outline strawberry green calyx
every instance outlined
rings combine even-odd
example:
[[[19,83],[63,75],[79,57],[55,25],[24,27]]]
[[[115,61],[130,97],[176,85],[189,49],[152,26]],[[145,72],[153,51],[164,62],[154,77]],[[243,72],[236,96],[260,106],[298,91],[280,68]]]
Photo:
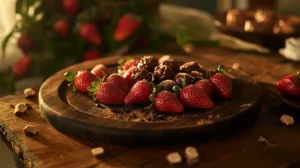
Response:
[[[75,85],[74,86],[74,81],[76,77],[76,74],[75,74],[71,72],[67,72],[64,74],[65,80],[69,82],[68,85],[70,87],[72,87],[72,89],[74,92],[78,90],[77,89]]]
[[[118,61],[119,66],[118,67],[118,71],[122,71],[124,69],[123,66],[125,63],[130,61],[134,59],[130,57],[126,58],[128,59],[122,59]]]
[[[176,85],[172,88],[173,93],[175,93],[177,95],[181,92],[182,88]]]
[[[95,99],[97,88],[103,81],[104,83],[104,77],[103,79],[99,78],[97,78],[97,80],[91,83],[91,85],[88,89],[89,93],[90,91],[89,95]]]
[[[300,71],[298,71],[295,78],[295,85],[300,86]]]
[[[186,85],[186,76],[184,76],[182,83],[182,87],[183,89]]]
[[[219,65],[216,71],[219,73],[223,73],[221,74],[225,73],[225,67],[223,65]]]

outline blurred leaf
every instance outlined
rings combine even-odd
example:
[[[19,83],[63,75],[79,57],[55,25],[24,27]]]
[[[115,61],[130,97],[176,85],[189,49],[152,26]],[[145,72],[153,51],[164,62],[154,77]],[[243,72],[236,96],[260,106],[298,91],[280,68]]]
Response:
[[[2,58],[5,58],[6,52],[5,54],[6,50],[6,47],[9,41],[9,40],[13,35],[13,34],[17,31],[13,30],[3,39],[2,46]]]

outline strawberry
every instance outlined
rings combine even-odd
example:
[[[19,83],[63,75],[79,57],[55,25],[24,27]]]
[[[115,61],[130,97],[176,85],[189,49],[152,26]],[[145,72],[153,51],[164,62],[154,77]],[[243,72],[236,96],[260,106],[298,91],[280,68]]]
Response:
[[[147,82],[143,80],[141,80],[134,84],[130,91],[129,92],[127,96],[126,96],[124,101],[125,105],[138,104],[146,104],[150,103],[149,96],[151,95],[152,91],[152,85]]]
[[[197,108],[210,109],[214,107],[213,103],[203,90],[194,85],[190,85],[186,87],[182,89],[182,90],[179,94],[180,100],[185,107],[193,108]]]
[[[79,4],[79,0],[63,0],[63,4],[62,5],[64,10],[67,14],[67,15],[71,17],[75,15],[77,12]]]
[[[281,79],[276,85],[279,90],[284,93],[291,96],[300,96],[300,71],[298,71],[297,74],[288,75]]]
[[[95,75],[97,77],[101,78],[109,76],[109,71],[106,67],[106,66],[102,64],[99,64],[95,66],[91,71],[91,73]]]
[[[126,93],[128,93],[130,89],[126,80],[121,76],[117,74],[112,74],[107,78],[107,82],[112,83],[116,85],[122,90]]]
[[[17,77],[23,77],[27,75],[25,74],[27,74],[32,63],[32,59],[28,56],[25,56],[23,57],[17,62],[12,66],[12,70],[13,74]]]
[[[116,29],[114,33],[114,39],[119,42],[124,40],[131,36],[134,33],[141,27],[141,23],[142,21],[140,17],[130,14],[126,14],[122,16],[119,21]]]
[[[102,42],[102,40],[96,26],[94,24],[90,23],[85,23],[80,26],[80,36],[85,40],[91,43],[96,45],[100,45]]]
[[[231,80],[228,76],[224,74],[225,70],[224,66],[220,65],[217,70],[211,73],[210,76],[210,80],[212,84],[214,87],[215,93],[219,96],[223,98],[230,98],[232,93],[232,84]]]
[[[92,83],[92,87],[89,88],[89,90],[92,94],[100,103],[107,104],[123,104],[126,93],[125,93],[116,85],[112,83],[106,82],[104,82],[101,80]]]
[[[22,50],[24,54],[27,54],[32,51],[35,47],[35,41],[31,38],[32,37],[26,34],[23,34],[18,40],[17,44],[20,49]]]
[[[72,85],[74,91],[79,90],[81,92],[85,93],[89,93],[88,88],[92,85],[90,84],[96,80],[96,76],[89,71],[87,70],[83,70],[85,71],[78,71],[77,75],[71,72],[67,72],[64,74],[65,78],[69,83],[70,81],[69,85]]]
[[[93,50],[89,51],[86,51],[83,56],[82,60],[83,62],[86,61],[92,60],[100,58],[100,54],[96,51],[91,51]]]
[[[184,111],[184,107],[178,99],[176,95],[176,94],[173,93],[168,91],[162,91],[157,94],[157,95],[154,102],[155,102],[154,104],[157,111],[162,112],[175,113],[179,113]]]
[[[207,96],[212,97],[213,93],[213,86],[211,82],[208,80],[204,79],[202,80],[201,80],[195,83],[195,87],[196,86],[200,88],[205,92]]]
[[[134,66],[137,66],[138,62],[137,60],[133,59],[130,60],[124,63],[123,68],[124,70],[128,70],[130,68]]]
[[[53,28],[54,26],[54,30],[62,36],[65,37],[68,35],[69,25],[69,24],[66,20],[62,19],[60,20],[59,20],[55,22]]]
[[[134,82],[131,77],[132,77],[132,74],[135,69],[136,69],[138,68],[134,66],[130,68],[125,72],[124,72],[123,76],[126,80],[129,86],[131,86],[135,83]]]

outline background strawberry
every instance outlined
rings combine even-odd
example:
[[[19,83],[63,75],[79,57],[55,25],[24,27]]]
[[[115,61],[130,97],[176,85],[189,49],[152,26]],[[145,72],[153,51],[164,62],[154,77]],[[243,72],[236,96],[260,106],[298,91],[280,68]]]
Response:
[[[90,84],[96,80],[96,76],[89,71],[87,70],[83,70],[85,71],[78,71],[77,75],[71,72],[66,72],[64,76],[67,81],[70,82],[69,85],[72,85],[74,91],[79,90],[81,92],[85,93],[89,93],[88,88],[92,85]]]
[[[12,66],[12,70],[13,74],[17,77],[22,77],[26,76],[26,75],[28,72],[32,63],[32,59],[28,56],[25,56],[23,57],[17,62]]]
[[[124,70],[128,70],[130,68],[134,66],[137,66],[138,62],[137,60],[133,59],[130,60],[124,63],[123,68]]]
[[[106,67],[106,66],[102,64],[99,64],[95,66],[91,71],[91,73],[92,73],[97,77],[101,78],[101,79],[106,76],[106,77],[109,76],[109,71]]]
[[[296,74],[288,75],[286,76],[279,81],[276,85],[278,89],[282,92],[291,96],[300,96],[300,71],[295,75]]]
[[[107,78],[107,82],[112,83],[116,85],[122,90],[126,93],[128,93],[130,89],[126,80],[121,76],[117,74],[112,74]]]
[[[130,14],[126,14],[122,16],[119,21],[116,29],[114,35],[114,39],[117,41],[122,41],[128,38],[129,37],[138,30],[141,26],[142,19],[140,17]]]
[[[75,15],[77,12],[79,4],[79,0],[63,0],[63,4],[62,5],[64,10],[68,15],[69,16],[71,17]]]
[[[143,80],[141,80],[134,84],[130,91],[129,92],[127,96],[126,96],[124,101],[125,105],[138,104],[149,104],[150,102],[149,97],[151,94],[153,89],[152,88],[151,84]]]
[[[180,100],[185,107],[194,108],[198,108],[209,109],[213,108],[213,103],[210,99],[204,92],[203,90],[194,85],[190,85],[186,87],[182,89],[183,90],[179,93],[180,99]]]
[[[91,50],[90,51],[86,51],[83,56],[82,60],[83,62],[86,61],[92,60],[100,58],[100,56],[99,52]]]
[[[195,87],[196,86],[200,88],[205,92],[207,96],[212,97],[213,93],[213,86],[211,82],[208,80],[204,79],[202,80],[201,80],[195,83]]]
[[[94,82],[92,83],[92,87],[89,88],[89,91],[94,94],[94,95],[99,102],[105,104],[123,104],[126,94],[116,85],[112,83],[107,82],[103,82],[100,80],[101,81]]]
[[[63,19],[59,20],[55,22],[53,28],[54,26],[54,30],[62,36],[65,37],[68,35],[69,25],[67,21]]]
[[[22,50],[24,54],[27,54],[32,51],[35,47],[35,41],[31,38],[32,37],[26,34],[22,34],[20,38],[19,38],[17,43],[18,47]]]
[[[85,40],[86,40],[91,43],[96,45],[100,45],[102,42],[102,40],[96,26],[94,24],[90,23],[85,23],[80,26],[80,36]]]
[[[176,95],[174,93],[167,91],[162,91],[158,93],[155,99],[155,107],[157,111],[162,112],[175,113],[179,113],[184,111],[184,107],[178,99]]]
[[[131,77],[132,77],[132,74],[135,69],[136,69],[138,68],[134,66],[134,67],[129,68],[128,70],[124,72],[123,76],[126,80],[129,86],[131,86],[135,83],[134,82]]]
[[[223,98],[230,98],[232,93],[232,84],[231,80],[227,75],[219,73],[213,74],[210,78],[211,83],[213,84],[214,88],[216,94]]]

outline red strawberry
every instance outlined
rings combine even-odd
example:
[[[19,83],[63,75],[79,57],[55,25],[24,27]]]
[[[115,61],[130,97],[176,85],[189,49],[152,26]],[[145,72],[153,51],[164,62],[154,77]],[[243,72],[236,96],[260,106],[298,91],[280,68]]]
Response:
[[[121,76],[117,74],[113,74],[111,75],[107,78],[107,82],[112,83],[116,85],[122,90],[126,93],[128,93],[130,89],[126,80]]]
[[[100,45],[102,42],[102,40],[96,26],[94,24],[90,23],[85,23],[80,26],[80,36],[84,39],[91,43],[96,45]]]
[[[216,73],[210,77],[210,80],[213,86],[214,86],[215,92],[216,93],[223,98],[230,98],[232,93],[232,84],[231,80],[227,75],[220,73]]]
[[[69,25],[67,21],[63,19],[59,20],[54,23],[54,30],[62,36],[65,37],[68,35]]]
[[[131,60],[130,60],[124,63],[123,68],[124,70],[128,70],[130,68],[134,66],[137,66],[138,62],[137,60],[133,59]]]
[[[101,83],[97,86],[95,94],[97,99],[100,103],[107,104],[123,104],[126,93],[125,93],[116,85],[112,83],[106,82],[102,83]]]
[[[184,88],[183,88],[179,95],[180,97],[180,99],[183,105],[190,108],[197,108],[210,109],[214,107],[213,103],[210,99],[204,92],[203,90],[194,85],[190,85]]]
[[[96,65],[91,71],[91,73],[95,75],[96,77],[103,78],[105,76],[107,77],[109,74],[109,70],[104,66],[106,65],[100,64]]]
[[[133,86],[129,92],[127,96],[126,96],[124,101],[125,105],[138,104],[146,104],[150,103],[149,96],[151,95],[152,91],[152,86],[148,83],[146,81],[142,80],[143,81],[139,81],[135,84]]]
[[[96,51],[86,51],[83,56],[82,60],[83,62],[86,61],[92,60],[100,58],[100,54]]]
[[[27,54],[32,51],[35,47],[35,42],[31,37],[31,36],[24,34],[23,35],[22,34],[20,38],[19,38],[17,43],[19,48],[22,50],[24,54]]]
[[[90,84],[96,80],[96,76],[89,71],[87,70],[83,70],[85,71],[79,71],[76,76],[75,74],[70,72],[66,72],[64,76],[65,76],[65,78],[70,84],[74,84],[73,86],[73,90],[76,91],[76,89],[80,91],[81,92],[85,93],[89,93],[88,88],[93,84]]]
[[[276,86],[282,92],[291,96],[300,96],[300,71],[295,75],[296,74],[288,75],[286,76],[279,81]]]
[[[122,16],[119,21],[116,29],[114,35],[114,39],[119,42],[120,41],[122,41],[126,39],[132,35],[134,33],[141,27],[141,23],[142,21],[140,17],[134,15],[128,14],[126,14]]]
[[[178,99],[176,95],[176,94],[173,93],[168,91],[162,91],[158,93],[155,99],[155,107],[157,111],[161,112],[178,113],[182,112],[184,111],[184,107]]]
[[[138,68],[134,66],[130,68],[123,74],[123,76],[126,80],[129,86],[132,86],[134,83],[131,77],[134,70]]]
[[[195,87],[196,86],[200,88],[210,97],[212,97],[213,91],[213,86],[211,82],[208,80],[205,79],[201,80],[195,83]]]
[[[12,66],[12,71],[15,76],[19,77],[23,77],[27,74],[32,63],[32,59],[28,56],[25,56],[23,57],[17,62]]]
[[[74,16],[77,12],[78,7],[79,5],[79,1],[77,0],[63,0],[63,4],[62,5],[64,10],[70,17]]]

